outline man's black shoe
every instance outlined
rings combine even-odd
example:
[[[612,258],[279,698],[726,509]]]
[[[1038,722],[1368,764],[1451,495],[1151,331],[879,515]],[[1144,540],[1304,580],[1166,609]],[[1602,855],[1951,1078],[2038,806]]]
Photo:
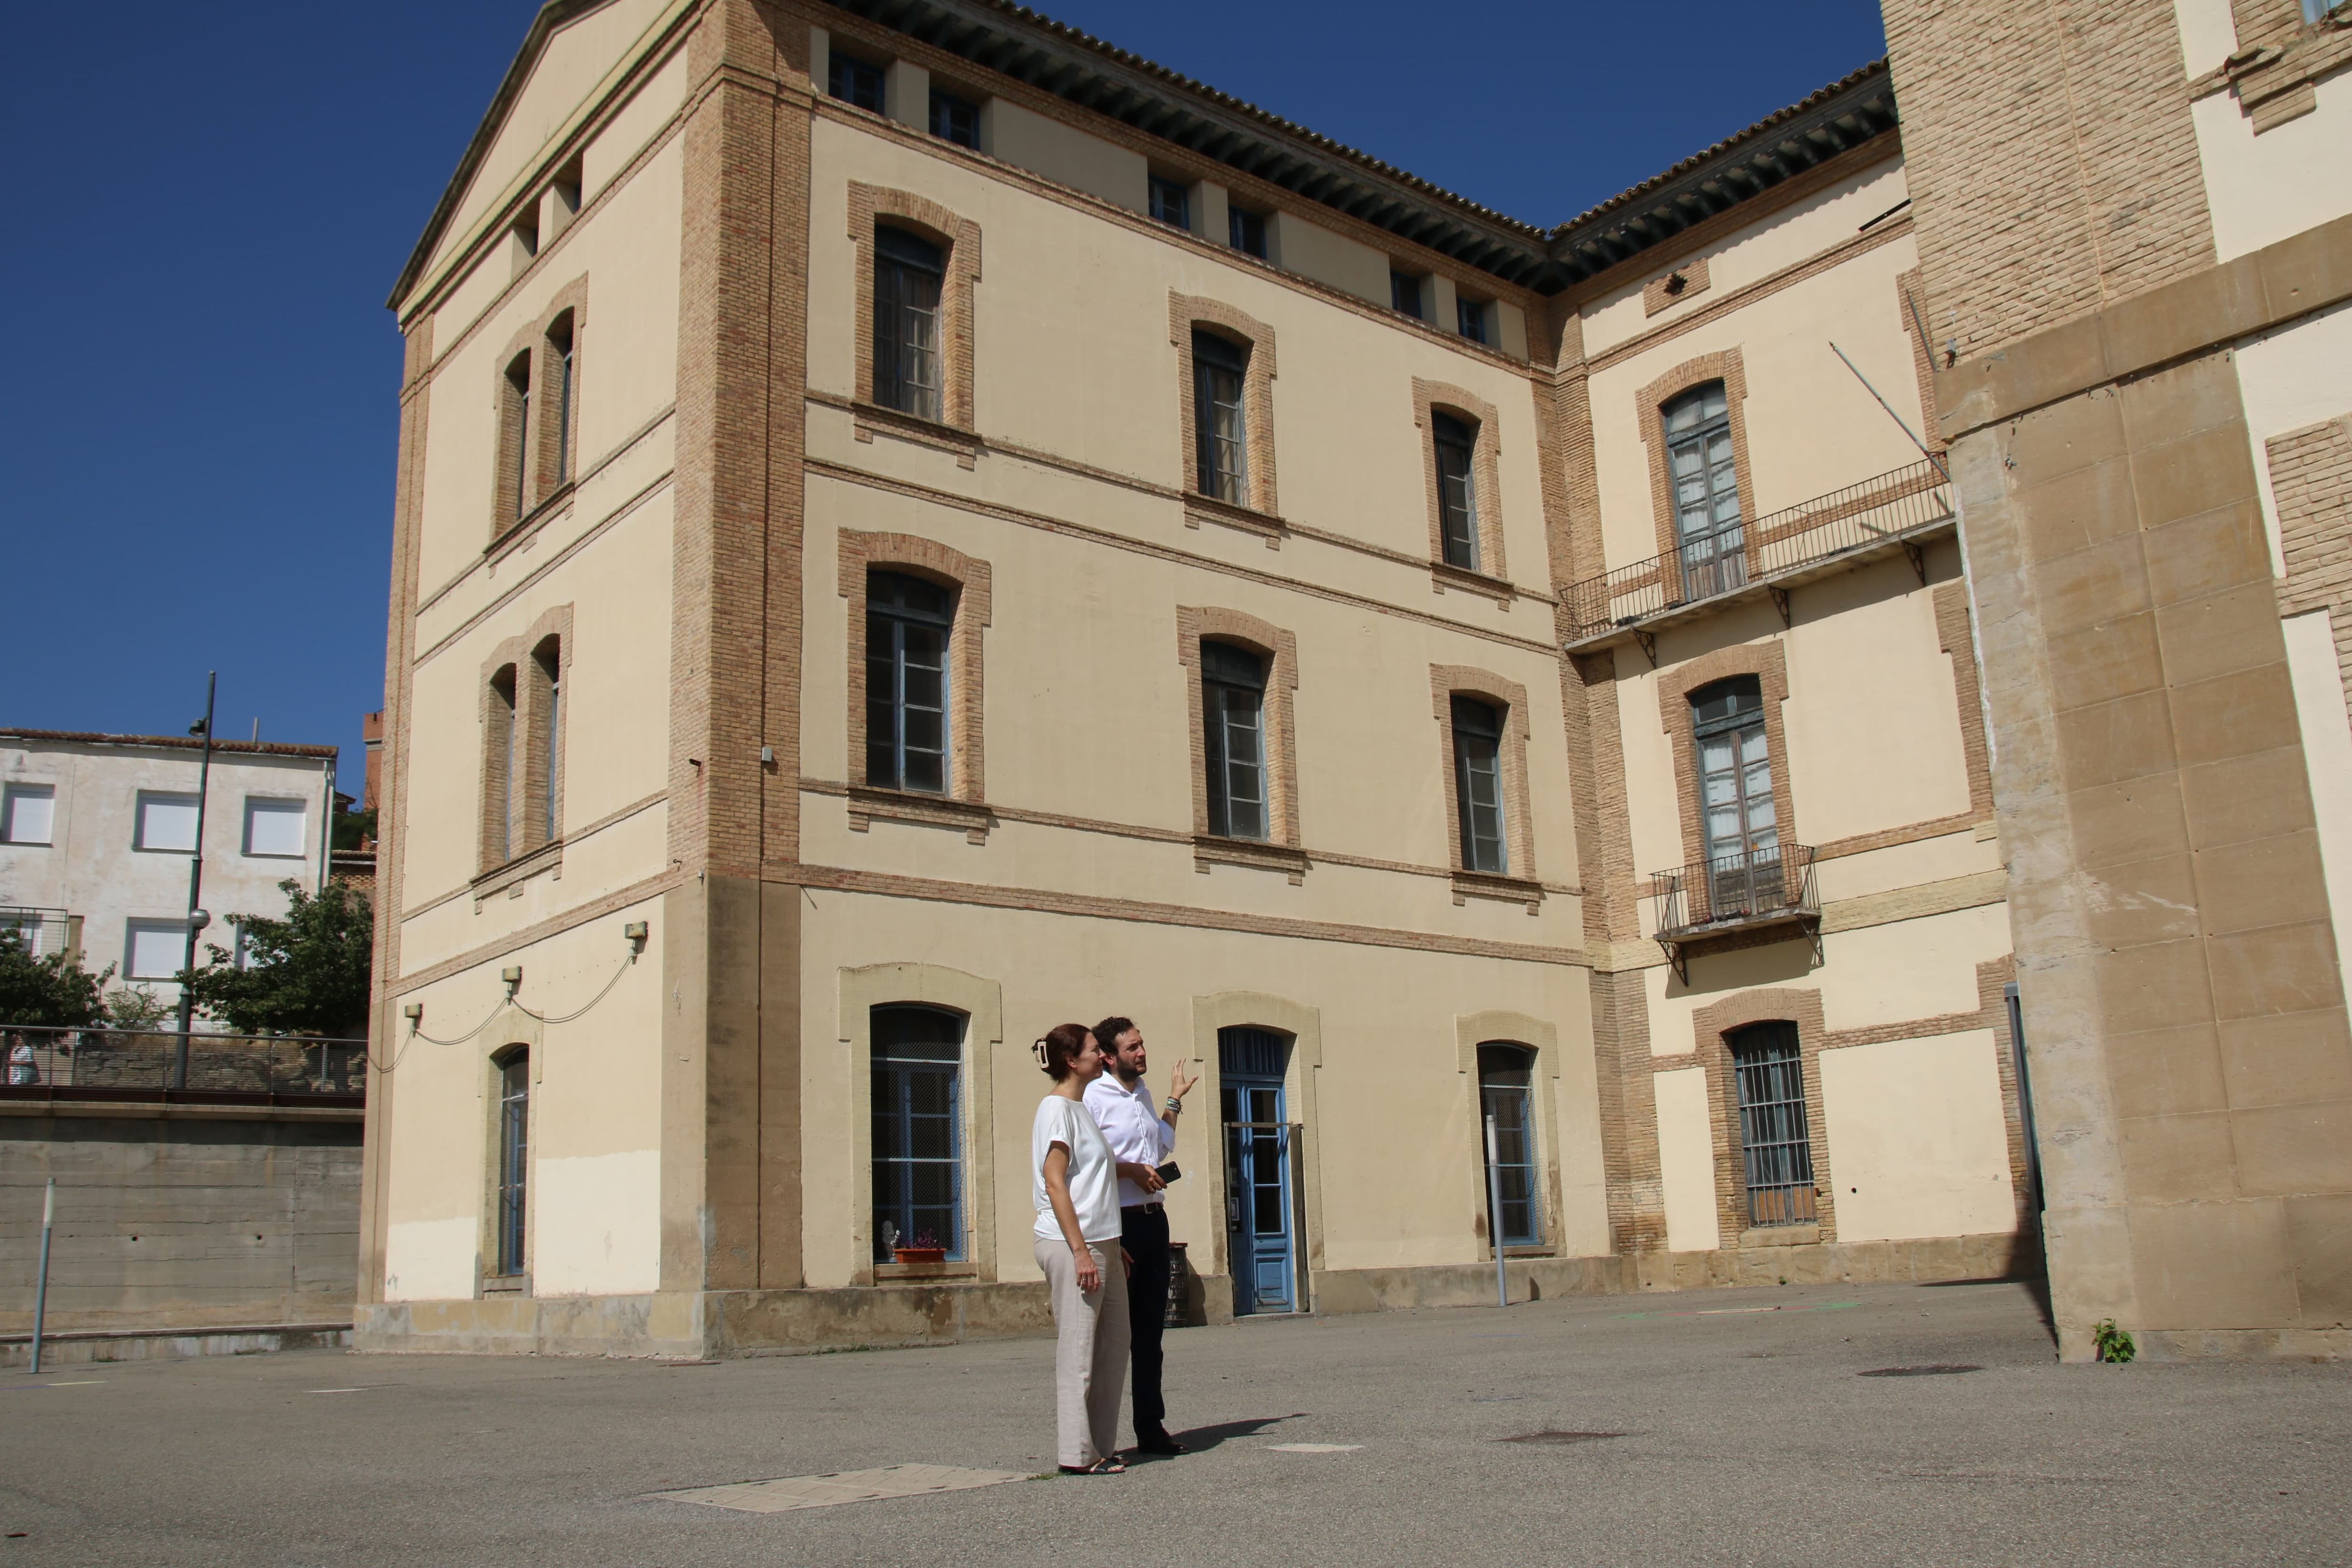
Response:
[[[1139,1437],[1137,1447],[1139,1451],[1160,1455],[1180,1455],[1189,1451],[1188,1447],[1164,1432],[1155,1436]]]

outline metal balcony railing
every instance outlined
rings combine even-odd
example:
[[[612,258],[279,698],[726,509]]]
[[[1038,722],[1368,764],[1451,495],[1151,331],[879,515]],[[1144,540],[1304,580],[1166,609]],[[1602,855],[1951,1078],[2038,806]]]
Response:
[[[1820,910],[1813,876],[1814,848],[1807,845],[1778,845],[1652,873],[1655,936],[1678,971],[1683,972],[1685,944],[1701,937],[1777,924],[1817,923]]]
[[[48,956],[66,952],[70,926],[68,912],[62,909],[18,907],[0,909],[0,931],[13,931],[23,950],[35,956]]]
[[[184,1065],[182,1057],[183,1037],[176,1030],[0,1026],[0,1098],[68,1100],[167,1100],[184,1103],[358,1105],[364,1102],[367,1047],[365,1040],[195,1033],[185,1036]]]
[[[1653,617],[1875,546],[1901,542],[1914,533],[1953,519],[1949,479],[1934,463],[1924,460],[1748,522],[1708,540],[1572,584],[1566,590],[1574,626],[1570,640],[1580,641],[1622,628],[1634,628]]]

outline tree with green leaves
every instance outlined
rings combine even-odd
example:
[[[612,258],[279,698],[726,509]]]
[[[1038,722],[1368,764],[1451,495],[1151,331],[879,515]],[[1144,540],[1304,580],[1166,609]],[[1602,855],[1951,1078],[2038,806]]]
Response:
[[[373,911],[369,900],[343,884],[331,882],[314,898],[290,879],[278,884],[290,901],[283,919],[236,914],[230,918],[242,932],[244,962],[240,968],[228,950],[207,942],[211,963],[184,975],[200,1008],[243,1034],[363,1035],[371,991]]]
[[[34,954],[27,947],[18,928],[0,929],[0,1026],[76,1027],[100,1023],[105,1018],[104,987],[114,973],[113,964],[94,975],[84,967],[78,953]]]

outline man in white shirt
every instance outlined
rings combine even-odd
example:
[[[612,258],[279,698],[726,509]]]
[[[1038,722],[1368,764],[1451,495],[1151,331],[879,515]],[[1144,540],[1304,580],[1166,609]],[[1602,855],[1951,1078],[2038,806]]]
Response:
[[[1087,1086],[1084,1101],[1115,1155],[1119,1180],[1123,1247],[1133,1261],[1128,1280],[1134,1422],[1139,1447],[1148,1452],[1177,1455],[1186,1448],[1167,1433],[1161,1387],[1161,1344],[1171,1274],[1170,1234],[1160,1190],[1167,1184],[1156,1171],[1172,1153],[1183,1097],[1199,1080],[1185,1076],[1181,1062],[1171,1075],[1170,1096],[1157,1107],[1142,1081],[1147,1063],[1144,1038],[1129,1018],[1115,1016],[1096,1026],[1093,1034],[1110,1060],[1110,1068]]]

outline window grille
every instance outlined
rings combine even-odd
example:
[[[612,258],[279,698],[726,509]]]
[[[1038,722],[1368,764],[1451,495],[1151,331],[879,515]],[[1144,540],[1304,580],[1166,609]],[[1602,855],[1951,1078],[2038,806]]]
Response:
[[[1465,870],[1498,874],[1507,871],[1500,773],[1501,712],[1496,707],[1473,698],[1454,695],[1451,706],[1462,866]]]
[[[1473,462],[1476,433],[1471,426],[1444,413],[1432,413],[1438,482],[1441,531],[1444,559],[1448,564],[1474,571],[1479,569],[1475,489]]]
[[[1229,205],[1229,243],[1232,247],[1261,259],[1267,258],[1266,221],[1265,215]]]
[[[1677,398],[1662,411],[1676,512],[1677,543],[1686,598],[1698,599],[1731,590],[1746,582],[1743,527],[1725,385],[1716,381]]]
[[[1750,1225],[1758,1226],[1811,1224],[1816,1221],[1817,1210],[1801,1047],[1796,1024],[1774,1021],[1737,1030],[1728,1038],[1736,1075]]]
[[[963,1018],[956,1014],[923,1006],[887,1005],[871,1009],[870,1019],[873,1210],[873,1256],[877,1261],[890,1262],[895,1246],[938,1245],[953,1259],[964,1256],[961,1169],[961,1072]]]
[[[954,603],[950,589],[898,573],[871,572],[867,581],[866,662],[866,783],[873,787],[945,795],[948,784],[948,648]]]
[[[1419,278],[1392,268],[1391,274],[1392,308],[1401,313],[1420,320],[1423,314],[1422,300],[1422,282]]]
[[[1501,1216],[1489,1215],[1492,1231],[1505,1247],[1538,1245],[1544,1240],[1538,1187],[1532,1089],[1535,1052],[1521,1046],[1490,1042],[1477,1047],[1482,1118],[1491,1116],[1496,1123],[1495,1173],[1500,1191]]]
[[[1457,333],[1466,339],[1484,345],[1488,342],[1486,328],[1486,304],[1457,296]]]
[[[934,89],[929,95],[929,111],[930,134],[942,140],[974,150],[980,147],[980,110],[978,105],[950,93]]]
[[[1203,641],[1201,658],[1209,831],[1218,837],[1262,840],[1268,837],[1264,762],[1264,696],[1266,680],[1265,661],[1255,654],[1229,644]]]
[[[1244,400],[1248,353],[1238,345],[1213,333],[1196,330],[1192,336],[1197,447],[1197,477],[1199,492],[1235,505],[1247,505],[1246,416]]]
[[[898,228],[877,225],[876,236],[873,374],[875,400],[883,405],[926,420],[941,418],[939,328],[944,257],[939,247]]]
[[[879,112],[884,110],[884,74],[881,68],[836,52],[830,55],[828,88],[831,96],[857,107]]]
[[[497,1273],[506,1276],[521,1274],[526,1268],[526,1214],[528,1163],[529,1051],[518,1050],[500,1062],[497,1219]]]
[[[1149,213],[1153,218],[1179,228],[1190,229],[1189,191],[1181,182],[1152,174],[1149,181]]]

